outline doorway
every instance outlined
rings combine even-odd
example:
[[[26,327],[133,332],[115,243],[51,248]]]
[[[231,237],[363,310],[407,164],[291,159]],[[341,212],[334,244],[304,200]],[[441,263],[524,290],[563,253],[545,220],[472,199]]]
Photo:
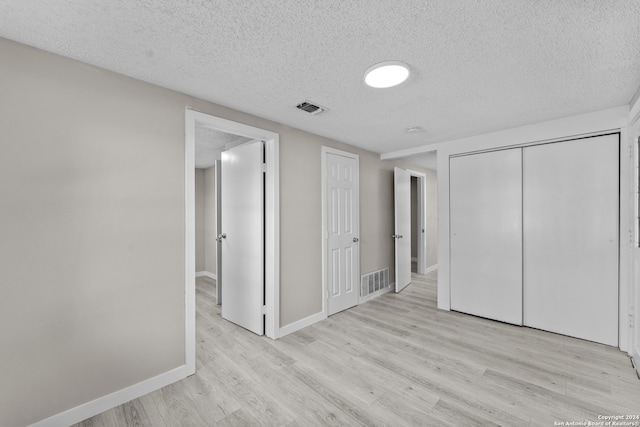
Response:
[[[411,209],[410,213],[411,215],[411,273],[418,273],[418,260],[420,257],[418,253],[419,241],[422,235],[425,231],[425,227],[421,220],[418,197],[419,197],[419,182],[417,176],[411,176],[410,181]]]
[[[393,236],[395,244],[395,291],[399,292],[411,283],[411,272],[423,275],[426,274],[427,253],[426,220],[427,205],[426,188],[426,173],[395,167],[394,172],[394,219],[395,227]]]
[[[279,329],[279,173],[278,165],[279,151],[279,135],[273,132],[188,109],[185,112],[185,257],[185,287],[186,303],[185,310],[187,366],[195,373],[195,272],[196,268],[195,243],[195,164],[196,128],[203,128],[256,140],[264,141],[264,163],[266,167],[264,182],[264,245],[265,249],[264,264],[264,332],[267,337],[277,338]]]

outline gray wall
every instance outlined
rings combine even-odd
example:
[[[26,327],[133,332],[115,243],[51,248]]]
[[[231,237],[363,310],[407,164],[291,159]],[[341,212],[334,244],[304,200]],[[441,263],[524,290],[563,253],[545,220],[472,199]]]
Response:
[[[393,278],[393,165],[408,166],[400,162],[381,161],[378,155],[38,50],[0,39],[0,136],[0,261],[0,425],[22,425],[32,423],[184,365],[184,223],[184,112],[186,107],[280,133],[281,199],[281,327],[321,311],[321,215],[320,148],[323,144],[361,155],[361,273],[389,266]]]

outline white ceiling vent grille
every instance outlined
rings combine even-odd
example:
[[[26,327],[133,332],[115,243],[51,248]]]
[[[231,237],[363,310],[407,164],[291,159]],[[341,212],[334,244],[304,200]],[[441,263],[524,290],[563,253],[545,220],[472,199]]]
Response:
[[[296,106],[296,108],[302,111],[304,111],[313,115],[316,115],[326,111],[326,108],[320,106],[316,104],[312,103],[308,101],[304,101]]]

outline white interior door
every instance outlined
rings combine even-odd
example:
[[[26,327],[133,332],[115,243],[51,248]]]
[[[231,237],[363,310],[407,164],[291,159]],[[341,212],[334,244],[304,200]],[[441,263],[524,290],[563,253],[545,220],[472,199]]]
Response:
[[[617,134],[531,147],[524,149],[524,224],[525,230],[524,261],[524,324],[529,326],[615,346],[618,344],[618,290],[619,138]]]
[[[222,304],[222,276],[221,272],[222,268],[222,239],[220,235],[222,230],[221,213],[221,208],[222,204],[221,197],[221,160],[216,160],[215,165],[215,193],[216,215],[216,232],[217,236],[216,241],[217,241],[216,248],[216,278],[217,300],[218,305]]]
[[[260,335],[264,334],[264,209],[263,164],[264,154],[262,141],[256,141],[236,147],[222,153],[221,184],[221,218],[222,222],[221,235],[222,268],[217,277],[222,277],[224,285],[222,289],[222,317]]]
[[[522,167],[521,148],[450,158],[450,277],[451,309],[514,324],[522,324]]]
[[[327,152],[325,161],[327,175],[325,188],[327,240],[327,250],[326,259],[327,271],[326,276],[328,288],[327,303],[327,314],[330,315],[357,305],[359,297],[358,293],[359,287],[359,178],[358,161],[357,157],[350,157]]]
[[[408,171],[396,167],[394,170],[394,226],[395,232],[393,236],[395,243],[395,291],[399,292],[411,283],[411,176]]]

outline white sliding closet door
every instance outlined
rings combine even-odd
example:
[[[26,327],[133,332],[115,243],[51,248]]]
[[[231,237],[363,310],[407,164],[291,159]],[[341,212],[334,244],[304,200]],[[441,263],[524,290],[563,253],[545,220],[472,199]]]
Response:
[[[618,296],[619,138],[617,134],[524,148],[524,325],[614,346],[618,346]]]
[[[522,149],[510,149],[499,151],[450,158],[450,276],[451,309],[514,324],[522,325]]]

